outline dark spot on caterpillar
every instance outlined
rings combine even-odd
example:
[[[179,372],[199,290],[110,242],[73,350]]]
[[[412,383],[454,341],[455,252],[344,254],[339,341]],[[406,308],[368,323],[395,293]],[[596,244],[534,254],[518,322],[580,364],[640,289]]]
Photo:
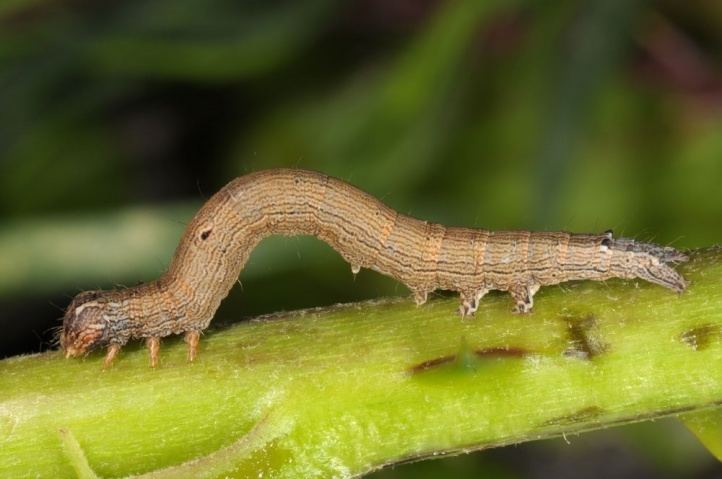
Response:
[[[300,178],[296,177],[295,179],[294,177],[294,184],[299,185],[300,183]]]
[[[202,231],[200,235],[201,240],[207,240],[210,235],[212,231],[212,229],[209,229]]]
[[[563,354],[567,357],[585,360],[591,360],[600,355],[608,351],[608,345],[602,341],[600,332],[598,331],[596,318],[591,314],[581,319],[575,318],[566,318],[568,339],[566,348]]]
[[[456,355],[448,355],[421,362],[409,368],[409,372],[412,374],[420,373],[439,366],[445,364],[452,362],[456,360]]]
[[[608,248],[611,247],[611,242],[612,242],[611,238],[605,238],[601,241],[601,245]]]
[[[713,340],[717,339],[721,334],[720,328],[711,324],[700,326],[684,331],[679,337],[681,341],[696,351],[701,351],[706,349],[709,347]]]
[[[523,348],[515,347],[494,347],[490,348],[486,348],[473,351],[475,355],[480,358],[522,358],[529,354],[529,351]]]
[[[543,426],[564,426],[581,422],[588,421],[603,414],[604,410],[598,406],[589,406],[578,410],[570,414],[555,417],[543,422]]]

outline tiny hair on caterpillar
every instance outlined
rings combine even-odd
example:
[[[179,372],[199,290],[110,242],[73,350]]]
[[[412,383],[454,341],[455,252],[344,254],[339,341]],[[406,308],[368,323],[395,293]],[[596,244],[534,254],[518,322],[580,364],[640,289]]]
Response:
[[[59,340],[66,357],[81,356],[95,349],[107,347],[104,366],[108,367],[128,340],[146,340],[153,368],[158,364],[160,338],[184,333],[190,362],[197,358],[200,333],[207,328],[222,300],[227,296],[256,245],[270,235],[312,235],[329,244],[349,263],[354,274],[364,267],[394,278],[409,287],[418,306],[426,302],[428,294],[438,289],[459,292],[461,316],[473,315],[482,297],[491,290],[509,291],[514,303],[514,313],[530,313],[534,295],[540,287],[573,280],[642,279],[682,293],[687,281],[670,266],[687,260],[687,256],[675,249],[625,238],[614,238],[611,230],[601,234],[581,234],[565,232],[498,231],[446,226],[419,220],[395,211],[367,193],[339,179],[316,172],[298,169],[275,169],[256,172],[234,179],[209,199],[188,224],[167,271],[157,280],[134,287],[111,290],[82,292],[72,300],[65,313]]]

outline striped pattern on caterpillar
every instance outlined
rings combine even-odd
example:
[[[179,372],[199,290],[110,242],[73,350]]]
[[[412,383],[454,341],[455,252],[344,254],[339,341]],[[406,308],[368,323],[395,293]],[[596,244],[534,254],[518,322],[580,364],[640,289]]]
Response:
[[[400,214],[372,196],[339,179],[314,172],[295,169],[271,169],[234,179],[206,202],[187,227],[167,272],[155,281],[132,288],[80,293],[72,300],[64,316],[59,342],[68,357],[82,355],[101,346],[109,348],[103,365],[109,366],[122,346],[132,339],[147,339],[152,367],[158,364],[159,338],[184,332],[190,361],[196,357],[200,332],[206,328],[236,280],[255,246],[268,235],[313,235],[328,243],[349,263],[354,274],[366,267],[393,277],[409,287],[418,305],[425,303],[428,293],[438,289],[458,291],[461,298],[461,315],[474,314],[482,297],[490,290],[508,291],[514,300],[516,313],[530,312],[534,295],[540,287],[572,280],[620,278],[640,278],[680,292],[686,288],[686,282],[669,264],[686,261],[687,257],[674,249],[612,236],[611,232],[600,234],[575,234],[564,232],[499,231],[442,226]]]

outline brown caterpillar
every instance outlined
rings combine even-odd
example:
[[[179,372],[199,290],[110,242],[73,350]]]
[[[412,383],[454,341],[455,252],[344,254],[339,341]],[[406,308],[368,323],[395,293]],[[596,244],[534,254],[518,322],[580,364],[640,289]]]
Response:
[[[233,180],[207,201],[188,225],[167,272],[154,282],[126,289],[82,292],[73,299],[65,314],[59,342],[68,357],[81,355],[97,347],[109,347],[104,363],[108,367],[122,346],[132,339],[146,338],[153,366],[157,366],[160,337],[184,333],[190,361],[196,357],[200,332],[207,327],[222,299],[226,297],[255,246],[268,235],[314,235],[336,249],[356,273],[363,267],[391,276],[408,286],[420,306],[436,288],[460,292],[462,315],[474,314],[482,297],[490,290],[508,291],[515,302],[515,312],[530,312],[538,288],[571,280],[621,278],[640,278],[682,292],[687,282],[667,264],[686,261],[686,256],[674,249],[622,238],[613,239],[611,231],[601,234],[575,234],[564,232],[492,231],[432,224],[398,213],[370,195],[338,179],[310,171],[290,169],[275,169],[250,174]]]

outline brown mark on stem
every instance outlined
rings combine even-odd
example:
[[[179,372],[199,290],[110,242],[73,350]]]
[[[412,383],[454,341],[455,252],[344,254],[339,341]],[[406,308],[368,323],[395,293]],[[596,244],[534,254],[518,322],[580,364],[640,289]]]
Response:
[[[457,357],[456,355],[448,355],[431,359],[417,364],[409,368],[409,373],[413,375],[414,374],[418,374],[442,365],[450,363],[455,361]]]
[[[475,355],[479,358],[522,358],[528,355],[529,351],[523,348],[517,347],[493,347],[489,348],[479,349],[474,351]]]
[[[522,358],[529,354],[529,351],[524,348],[503,346],[493,347],[473,350],[473,356],[478,359],[493,359],[516,358]],[[456,354],[437,357],[414,365],[408,369],[410,374],[418,374],[443,365],[455,362],[459,359],[459,355]]]
[[[679,335],[680,341],[684,343],[696,351],[701,351],[707,349],[713,341],[718,340],[722,336],[722,332],[718,326],[711,324],[706,324],[685,331]]]
[[[600,355],[608,351],[609,347],[602,339],[600,331],[598,330],[597,319],[590,314],[580,319],[572,317],[565,317],[564,319],[567,325],[567,347],[564,351],[564,356],[583,360],[591,360]]]
[[[603,414],[605,410],[598,406],[592,405],[580,409],[570,414],[563,415],[552,418],[543,422],[543,426],[563,426],[583,422],[589,421]]]

